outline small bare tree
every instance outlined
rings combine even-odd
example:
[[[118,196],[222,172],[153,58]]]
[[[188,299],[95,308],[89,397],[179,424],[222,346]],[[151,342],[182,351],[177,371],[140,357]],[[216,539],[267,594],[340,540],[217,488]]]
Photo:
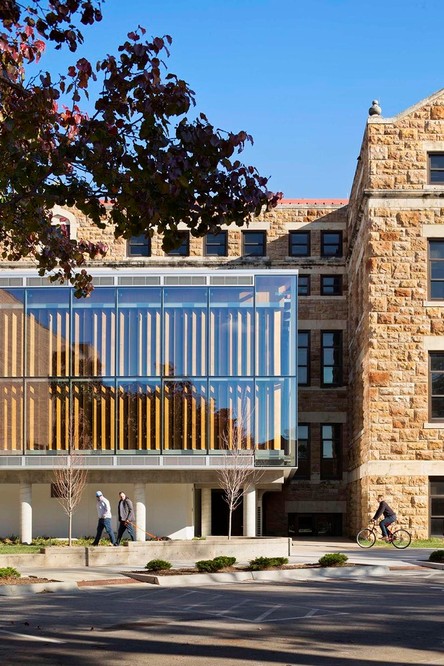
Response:
[[[74,452],[67,456],[67,462],[66,466],[54,470],[54,486],[57,499],[66,514],[68,518],[68,545],[72,546],[72,521],[73,515],[80,502],[87,480],[88,473],[84,466],[84,458],[82,453]]]
[[[234,418],[230,415],[226,415],[224,427],[220,435],[220,449],[225,452],[223,467],[217,471],[219,486],[223,492],[223,497],[228,506],[229,513],[228,528],[228,539],[231,539],[233,513],[239,506],[245,493],[249,486],[254,485],[259,481],[264,473],[254,468],[254,439],[250,434],[251,415],[247,410],[243,410],[238,418]]]

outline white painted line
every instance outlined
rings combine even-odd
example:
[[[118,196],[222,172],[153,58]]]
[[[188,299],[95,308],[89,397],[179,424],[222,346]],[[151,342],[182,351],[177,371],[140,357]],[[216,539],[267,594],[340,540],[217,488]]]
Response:
[[[247,599],[243,601],[242,601],[235,605],[230,607],[229,609],[219,611],[219,612],[213,614],[221,616],[225,614],[230,613],[235,610],[244,605],[250,601],[251,600]]]
[[[61,644],[65,643],[66,641],[53,638],[47,638],[14,632],[0,629],[0,632],[11,635],[15,637],[38,641],[54,643]]]
[[[261,621],[270,615],[277,609],[282,607],[282,605],[276,605],[266,611],[261,615],[250,621],[253,622],[259,622]]]

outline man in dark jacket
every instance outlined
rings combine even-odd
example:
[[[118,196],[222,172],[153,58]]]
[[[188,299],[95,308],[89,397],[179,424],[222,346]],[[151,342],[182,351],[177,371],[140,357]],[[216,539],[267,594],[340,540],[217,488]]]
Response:
[[[119,545],[124,532],[127,531],[129,536],[132,541],[135,541],[135,535],[132,522],[133,524],[135,520],[135,516],[132,502],[122,490],[119,494],[120,499],[118,505],[118,518],[119,524],[116,545]]]
[[[384,518],[380,521],[379,525],[381,529],[383,539],[387,541],[389,537],[388,533],[387,526],[396,521],[397,517],[395,513],[391,508],[386,502],[383,495],[378,495],[377,499],[379,504],[378,508],[373,518],[373,521],[376,521],[382,514]]]

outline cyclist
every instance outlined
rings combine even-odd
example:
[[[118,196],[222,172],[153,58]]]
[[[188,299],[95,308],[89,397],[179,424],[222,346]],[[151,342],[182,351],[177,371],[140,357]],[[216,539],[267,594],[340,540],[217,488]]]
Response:
[[[379,503],[378,508],[373,518],[373,522],[377,521],[380,516],[383,515],[383,520],[380,521],[379,525],[381,529],[382,535],[382,540],[389,541],[389,534],[387,528],[387,526],[396,521],[397,517],[395,513],[391,507],[387,503],[384,498],[384,495],[378,495],[377,499]]]

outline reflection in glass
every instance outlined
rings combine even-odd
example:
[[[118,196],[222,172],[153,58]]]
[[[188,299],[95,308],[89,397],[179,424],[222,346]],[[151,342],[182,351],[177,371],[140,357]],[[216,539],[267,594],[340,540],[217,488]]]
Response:
[[[160,450],[161,434],[161,386],[153,381],[147,381],[119,382],[118,387],[118,450],[139,451],[151,451]]]
[[[118,289],[118,333],[119,337],[118,352],[118,375],[123,376],[160,376],[161,369],[161,290],[157,288]]]
[[[254,381],[240,380],[210,381],[210,393],[209,436],[210,450],[214,450],[231,448],[234,442],[242,441],[242,448],[249,450],[255,448],[254,431],[255,408],[254,401]],[[242,437],[238,438],[241,430]]]
[[[116,342],[115,319],[115,289],[96,288],[87,299],[73,299],[72,312],[72,339],[73,361],[73,375],[82,377],[111,375],[115,375],[115,358]]]
[[[108,383],[97,381],[74,381],[72,385],[72,418],[73,446],[75,450],[104,451],[114,451],[115,443],[115,390],[113,382]]]
[[[26,384],[26,416],[25,420],[26,432],[26,450],[31,451],[69,451],[69,385],[67,381],[29,380]]]
[[[206,383],[185,380],[165,381],[164,386],[164,450],[206,450]]]
[[[297,428],[296,385],[293,379],[276,378],[268,380],[256,380],[256,408],[255,415],[258,449],[271,452],[280,452],[283,463],[285,456],[294,456]]]
[[[0,380],[0,453],[22,453],[23,449],[23,387],[22,380]]]
[[[7,377],[20,377],[23,373],[23,334],[24,312],[24,289],[0,289],[0,376]]]
[[[69,375],[69,306],[70,290],[64,288],[42,289],[31,289],[27,290],[26,325],[27,329],[26,344],[27,351],[26,358],[27,375],[31,377],[65,377]]]
[[[175,288],[164,288],[164,376],[201,376],[206,374],[207,316],[207,288]]]
[[[210,376],[253,376],[254,332],[254,291],[250,288],[216,287],[210,289],[210,341],[209,345],[210,357]]]

